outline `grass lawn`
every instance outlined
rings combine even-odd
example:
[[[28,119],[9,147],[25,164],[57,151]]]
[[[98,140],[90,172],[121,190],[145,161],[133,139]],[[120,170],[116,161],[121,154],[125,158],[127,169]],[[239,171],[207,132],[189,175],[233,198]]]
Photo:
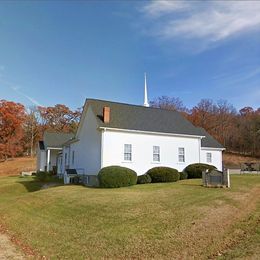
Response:
[[[39,256],[46,256],[50,258],[74,259],[99,258],[195,258],[205,259],[209,258],[232,259],[239,257],[253,259],[260,255],[260,176],[252,175],[248,176],[243,175],[239,176],[232,176],[231,181],[232,189],[204,188],[200,186],[202,180],[185,180],[174,183],[137,185],[131,187],[116,189],[97,189],[78,186],[62,186],[39,190],[42,184],[36,181],[31,177],[22,178],[18,177],[0,177],[0,223],[6,227],[12,235],[36,251]]]

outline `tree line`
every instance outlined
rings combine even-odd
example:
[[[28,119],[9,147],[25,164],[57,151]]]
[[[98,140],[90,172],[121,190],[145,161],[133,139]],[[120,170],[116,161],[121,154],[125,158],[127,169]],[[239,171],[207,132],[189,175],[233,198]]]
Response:
[[[176,110],[180,112],[197,127],[202,127],[225,147],[227,151],[252,156],[260,156],[260,106],[258,109],[254,109],[250,106],[241,108],[238,112],[232,104],[225,100],[220,100],[216,102],[210,99],[202,99],[197,105],[190,109],[187,108],[179,98],[170,97],[166,96],[162,96],[155,99],[151,102],[151,106],[156,107],[173,110]]]
[[[230,152],[254,156],[260,156],[260,108],[254,109],[251,107],[245,107],[237,111],[231,104],[224,100],[215,101],[208,99],[203,99],[191,109],[187,108],[179,98],[165,96],[161,96],[150,102],[150,106],[166,109],[179,111],[197,127],[202,127],[221,143]],[[29,155],[33,156],[35,154],[38,141],[42,139],[44,131],[48,130],[56,132],[76,132],[81,115],[82,109],[73,110],[62,104],[58,104],[52,107],[37,107],[25,108],[22,104],[0,99],[0,160],[4,160],[10,157]]]
[[[76,132],[81,113],[81,109],[73,110],[62,104],[58,104],[52,107],[35,107],[25,108],[24,105],[10,101],[4,100],[0,100],[0,160],[5,160],[10,157],[14,157],[18,156],[27,155],[33,156],[35,154],[38,141],[42,139],[44,131],[63,132]]]

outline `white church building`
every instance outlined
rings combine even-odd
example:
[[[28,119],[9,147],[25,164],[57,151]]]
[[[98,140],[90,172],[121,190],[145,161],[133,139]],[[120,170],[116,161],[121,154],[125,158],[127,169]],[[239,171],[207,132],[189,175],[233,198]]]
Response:
[[[59,174],[64,174],[67,169],[75,169],[82,174],[91,175],[97,175],[100,169],[107,166],[116,165],[127,167],[133,169],[139,175],[146,173],[149,169],[159,166],[165,166],[174,168],[181,172],[188,164],[197,163],[205,163],[213,165],[222,171],[222,154],[224,147],[220,144],[202,128],[197,128],[190,122],[179,112],[164,109],[149,107],[147,99],[147,92],[145,83],[145,98],[143,106],[93,99],[86,100],[78,129],[76,135],[63,144],[63,150],[58,152],[57,165]]]
[[[194,163],[203,163],[212,164],[222,171],[222,151],[225,149],[212,137],[204,130],[194,126],[178,112],[163,109],[146,107],[93,99],[88,99],[85,104],[79,127],[75,137],[64,144],[62,172],[69,168],[80,169],[86,174],[94,175],[98,173],[100,169],[107,166],[116,165],[127,167],[136,171],[138,175],[143,174],[153,167],[160,166],[168,166],[182,171],[188,165]]]

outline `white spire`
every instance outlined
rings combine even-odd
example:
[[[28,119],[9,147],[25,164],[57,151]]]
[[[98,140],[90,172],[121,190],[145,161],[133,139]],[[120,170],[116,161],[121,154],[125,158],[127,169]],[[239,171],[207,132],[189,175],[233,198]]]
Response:
[[[144,84],[145,82],[144,87],[144,105],[145,107],[149,107],[148,99],[147,90],[147,86],[146,73],[144,73]]]

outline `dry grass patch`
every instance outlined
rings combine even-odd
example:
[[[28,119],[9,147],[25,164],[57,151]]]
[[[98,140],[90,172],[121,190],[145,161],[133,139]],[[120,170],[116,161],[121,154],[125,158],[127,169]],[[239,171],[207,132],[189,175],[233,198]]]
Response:
[[[35,171],[36,169],[36,158],[26,157],[20,157],[18,158],[10,159],[6,161],[2,162],[0,162],[0,176],[13,176],[18,175],[23,171]]]
[[[260,162],[260,158],[251,157],[247,156],[240,155],[229,153],[223,153],[223,162],[225,167],[228,168],[240,168],[240,166],[242,163],[249,162]]]

